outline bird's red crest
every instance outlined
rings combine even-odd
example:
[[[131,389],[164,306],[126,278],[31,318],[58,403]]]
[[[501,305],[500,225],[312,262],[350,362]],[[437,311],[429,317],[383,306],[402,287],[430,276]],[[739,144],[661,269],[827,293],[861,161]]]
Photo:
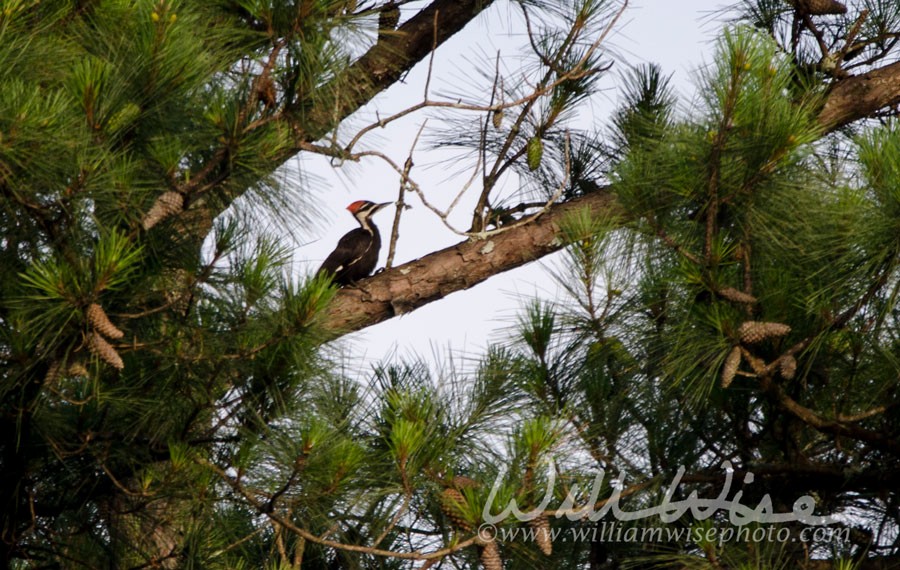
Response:
[[[359,200],[350,204],[346,209],[354,214],[368,201],[364,200]]]

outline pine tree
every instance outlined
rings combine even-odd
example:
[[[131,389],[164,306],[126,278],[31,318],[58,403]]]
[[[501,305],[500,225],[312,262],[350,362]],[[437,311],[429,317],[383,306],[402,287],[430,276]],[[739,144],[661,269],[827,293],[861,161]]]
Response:
[[[844,516],[819,540],[804,539],[802,522],[778,524],[786,540],[698,540],[707,530],[736,529],[724,511],[703,522],[686,514],[668,525],[654,517],[632,523],[603,519],[641,532],[656,525],[688,531],[693,538],[677,543],[656,539],[586,541],[554,545],[554,555],[576,567],[767,568],[885,568],[897,564],[896,470],[900,461],[900,428],[896,420],[898,370],[895,355],[897,266],[895,189],[900,187],[900,132],[892,121],[851,135],[835,134],[824,140],[815,116],[821,100],[817,92],[796,90],[796,67],[772,39],[748,27],[727,29],[699,88],[705,99],[690,113],[679,114],[657,68],[641,68],[630,76],[629,103],[615,123],[618,152],[609,176],[624,219],[591,215],[588,209],[567,219],[561,230],[569,246],[555,275],[569,297],[558,303],[539,302],[527,309],[507,365],[531,399],[531,410],[564,420],[563,439],[574,442],[565,453],[553,452],[561,479],[584,482],[594,470],[624,476],[627,512],[663,503],[668,484],[684,469],[676,498],[717,496],[731,468],[746,506],[770,500],[774,511],[788,514],[801,494],[815,498],[816,514]],[[589,521],[568,524],[569,528],[591,528]]]
[[[257,229],[259,217],[299,211],[291,223],[304,224],[311,204],[305,189],[283,184],[275,170],[299,151],[355,158],[332,129],[487,7],[489,0],[433,0],[409,18],[407,3],[318,0],[190,3],[171,0],[6,3],[0,13],[0,259],[5,277],[0,295],[0,539],[0,563],[13,568],[259,568],[564,567],[825,567],[884,568],[896,563],[898,441],[897,291],[900,131],[891,120],[835,131],[896,101],[891,89],[861,97],[853,74],[891,58],[899,14],[892,2],[817,11],[768,0],[740,5],[745,23],[725,31],[692,111],[679,110],[661,70],[648,66],[624,75],[625,103],[606,133],[575,129],[575,110],[592,95],[605,65],[593,47],[617,15],[610,2],[518,2],[530,20],[533,83],[493,81],[491,100],[443,133],[440,145],[472,148],[487,161],[470,233],[520,255],[503,262],[449,252],[472,272],[447,271],[451,286],[407,304],[401,289],[386,304],[393,315],[537,256],[567,248],[555,275],[568,297],[526,305],[511,341],[490,348],[474,368],[397,360],[356,379],[322,342],[381,317],[339,312],[361,292],[290,276],[290,251]],[[556,511],[568,496],[579,509],[620,495],[628,510],[660,504],[667,484],[684,467],[680,493],[715,497],[725,478],[723,462],[729,460],[747,505],[770,497],[774,510],[787,513],[800,494],[816,497],[816,514],[850,513],[853,533],[783,545],[742,541],[548,541],[547,532],[598,529],[600,524]],[[504,175],[514,171],[523,181],[520,206],[498,198]],[[527,516],[506,518],[484,533],[482,520],[514,501]],[[666,527],[699,530],[730,524],[721,511],[711,521],[677,520]],[[397,29],[378,31],[385,7],[404,10]],[[594,497],[587,491],[600,469],[606,473]],[[540,532],[533,541],[515,539],[512,530]],[[486,252],[484,241],[458,246]],[[892,77],[891,63],[872,71]],[[791,539],[804,529],[787,523]]]
[[[312,217],[308,189],[284,183],[276,169],[301,150],[342,158],[346,151],[325,141],[340,121],[394,82],[491,3],[478,0],[434,1],[387,34],[374,28],[386,5],[397,15],[401,3],[364,4],[330,0],[189,3],[176,0],[77,3],[14,1],[0,9],[0,221],[3,227],[0,357],[3,361],[0,439],[0,565],[26,567],[255,567],[379,563],[388,567],[430,545],[440,551],[437,491],[465,468],[450,461],[510,405],[494,378],[468,397],[473,410],[453,410],[436,390],[416,389],[407,380],[365,394],[332,369],[323,344],[323,310],[336,292],[325,281],[290,277],[290,253],[255,222],[290,212],[289,223],[303,225]],[[433,513],[434,524],[410,540],[406,517],[413,511]],[[468,516],[473,522],[488,487],[478,484]],[[483,546],[461,536],[473,561]],[[569,56],[579,46],[558,44],[557,53]],[[490,547],[491,562],[499,562],[500,549]]]

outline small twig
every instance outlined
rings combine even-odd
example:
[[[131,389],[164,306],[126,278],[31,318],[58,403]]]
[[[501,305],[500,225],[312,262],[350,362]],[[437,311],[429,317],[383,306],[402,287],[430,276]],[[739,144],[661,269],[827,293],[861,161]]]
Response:
[[[822,416],[817,412],[801,404],[785,392],[783,388],[773,381],[772,374],[759,376],[761,390],[768,395],[784,410],[790,413],[812,428],[821,432],[848,437],[869,444],[872,448],[896,453],[900,452],[900,442],[881,431],[869,430],[838,419],[828,419]]]
[[[542,513],[549,517],[559,517],[572,515],[583,511],[582,518],[589,516],[592,511],[597,511],[613,500],[613,496],[605,499],[600,500],[589,508],[585,507],[574,507],[571,509],[561,510],[547,510]],[[643,482],[632,485],[622,490],[616,495],[616,499],[623,498],[650,487],[658,483],[661,478],[657,476]]]
[[[856,37],[859,33],[863,24],[868,17],[869,13],[869,9],[863,9],[846,36],[844,47],[838,52],[838,63],[840,64],[846,56],[849,51],[853,46],[853,43]]]
[[[213,552],[213,556],[219,556],[231,550],[252,539],[266,530],[265,527],[258,527],[257,529],[251,532],[245,536],[237,540],[231,544],[223,548]]]
[[[568,183],[571,170],[570,149],[570,138],[567,131],[566,138],[566,143],[564,148],[565,154],[565,168],[562,179],[556,189],[554,193],[543,205],[539,211],[529,216],[524,217],[514,223],[501,226],[493,230],[484,230],[477,232],[467,232],[468,235],[477,239],[483,239],[506,232],[513,229],[530,223],[549,210],[553,204],[557,202],[562,195]]]
[[[570,138],[567,132],[566,138],[565,153],[565,170],[562,180],[551,197],[544,203],[539,211],[521,219],[512,224],[504,225],[493,230],[469,231],[460,231],[448,222],[446,215],[428,202],[421,189],[416,185],[410,186],[427,207],[437,214],[447,227],[456,234],[476,239],[485,239],[528,224],[547,211],[562,195],[568,182],[571,168],[570,159]]]
[[[812,33],[816,40],[823,58],[827,57],[829,55],[829,51],[824,39],[824,35],[818,28],[813,21],[810,15],[804,11],[801,15],[801,18],[804,26]]]
[[[152,495],[144,492],[134,492],[129,489],[114,476],[105,463],[101,463],[101,468],[116,488],[117,488],[127,496],[145,498],[152,497]]]
[[[373,542],[375,546],[379,545],[396,526],[402,518],[408,512],[412,496],[411,490],[407,488],[404,494],[403,502],[400,508],[396,513],[388,525]]]
[[[497,154],[497,158],[489,173],[483,177],[483,187],[473,213],[473,229],[477,232],[484,232],[482,216],[489,201],[489,196],[502,174],[525,153],[524,147],[507,159],[507,155],[518,137],[521,127],[541,96],[551,93],[558,86],[568,81],[579,79],[585,76],[601,72],[601,69],[586,69],[585,66],[616,24],[628,5],[628,0],[625,0],[620,8],[597,38],[587,49],[580,59],[573,64],[567,72],[560,73],[557,68],[564,55],[573,47],[582,27],[574,24],[554,56],[554,60],[544,75],[533,88],[532,94],[527,97],[506,139]],[[543,133],[558,117],[549,117],[545,124],[539,126],[535,135],[541,137]],[[550,81],[555,73],[558,79]],[[537,51],[538,56],[543,60],[543,56]],[[522,9],[527,10],[523,4]],[[529,26],[529,36],[531,31]]]
[[[271,81],[270,76],[281,51],[286,45],[286,39],[280,39],[274,42],[273,47],[259,75],[254,78],[246,103],[240,111],[238,123],[244,123],[251,110],[257,103],[259,99],[259,91],[264,81]]]
[[[669,235],[664,228],[658,225],[652,220],[648,218],[648,222],[656,234],[663,242],[666,245],[696,265],[701,266],[703,265],[700,259],[695,255],[686,249]]]
[[[491,105],[481,105],[456,101],[439,101],[428,99],[422,101],[386,117],[381,118],[359,130],[347,145],[343,146],[343,153],[335,149],[339,148],[335,142],[331,148],[313,145],[304,141],[298,142],[298,149],[341,157],[350,154],[360,139],[373,130],[383,128],[389,124],[406,116],[426,108],[442,108],[465,111],[484,112],[500,111],[528,104],[547,94],[564,82],[581,78],[594,72],[594,70],[584,70],[578,71],[577,63],[572,72],[541,88],[525,96],[508,102]]]
[[[481,165],[482,177],[486,188],[489,178],[486,168],[488,163],[487,150],[487,136],[489,124],[493,122],[493,114],[502,111],[487,111],[485,120],[481,122],[479,146],[478,151],[478,161]],[[501,103],[505,98],[503,92],[502,79],[500,75],[500,51],[498,50],[495,60],[495,74],[491,94],[490,105],[493,106],[498,97],[498,92]],[[479,197],[479,204],[473,213],[473,217],[472,228],[476,228],[483,229],[484,219],[484,206],[480,203],[483,199],[486,204],[485,190],[483,190],[481,199]],[[519,130],[515,127],[511,132],[510,137]]]
[[[408,156],[404,164],[403,172],[401,174],[400,184],[390,239],[388,256],[386,262],[385,269],[391,269],[396,250],[396,244],[399,237],[399,226],[403,210],[406,208],[405,198],[405,194],[411,170],[414,164],[413,159],[413,153],[420,137],[428,121],[424,121],[414,139],[411,145]]]
[[[555,80],[527,95],[507,103],[502,103],[489,106],[465,103],[458,101],[436,101],[428,98],[427,93],[429,86],[431,66],[429,69],[429,75],[426,79],[426,96],[422,101],[385,118],[377,121],[359,130],[344,148],[345,154],[350,154],[353,148],[363,136],[377,128],[381,128],[405,116],[428,107],[447,108],[458,110],[481,112],[498,111],[513,108],[532,103],[541,97],[550,93],[557,87],[565,82],[582,78],[603,70],[584,69],[585,65],[590,58],[609,34],[627,7],[629,2],[626,0],[600,35],[588,48],[583,56],[571,66],[570,71],[561,75]],[[302,147],[301,150],[312,150],[316,152],[313,148]],[[318,147],[319,151],[324,148]]]
[[[75,406],[82,406],[86,405],[96,398],[96,394],[89,394],[85,399],[74,399],[68,396],[52,385],[47,388],[51,393],[59,398],[68,404]],[[51,441],[51,446],[54,450],[59,451],[53,443]]]
[[[866,411],[851,415],[837,414],[837,420],[841,422],[850,423],[858,422],[883,413],[887,411],[890,408],[895,406],[877,406]]]
[[[469,235],[466,231],[459,230],[448,221],[449,214],[452,212],[462,197],[472,185],[477,177],[481,162],[480,157],[473,171],[472,177],[464,184],[459,192],[446,210],[442,210],[430,202],[425,195],[420,186],[411,179],[407,179],[408,187],[417,195],[424,206],[435,214],[449,230],[458,235],[466,237]],[[370,152],[374,156],[378,156],[384,159],[402,175],[402,170],[387,157],[375,152]]]
[[[295,568],[301,568],[302,566],[303,557],[305,553],[305,549],[306,541],[303,537],[298,537],[297,542],[294,548],[294,553],[293,564]]]
[[[287,565],[289,559],[284,544],[283,533],[281,527],[277,522],[270,520],[270,522],[275,532],[275,541],[282,565]]]
[[[629,5],[625,0],[596,40],[592,42],[580,59],[573,63],[568,71],[558,69],[558,63],[566,51],[570,49],[583,26],[572,27],[557,55],[554,65],[550,66],[546,75],[528,94],[513,101],[495,100],[497,81],[490,105],[481,105],[452,101],[437,101],[429,99],[430,84],[433,66],[434,49],[431,53],[423,100],[384,118],[379,116],[376,121],[358,130],[346,145],[340,148],[333,135],[330,146],[321,146],[301,141],[297,148],[341,160],[358,161],[367,156],[380,158],[389,164],[401,177],[401,201],[407,189],[414,191],[425,206],[439,217],[444,225],[455,234],[468,237],[485,238],[530,222],[543,213],[560,198],[570,173],[568,140],[566,150],[566,173],[563,184],[538,212],[515,223],[488,231],[476,224],[472,225],[473,231],[462,231],[453,226],[448,220],[450,214],[474,183],[487,161],[483,155],[484,143],[471,179],[467,181],[446,210],[433,205],[426,197],[420,186],[410,179],[411,160],[402,168],[386,154],[373,150],[354,152],[355,146],[369,133],[411,114],[430,107],[489,113],[522,107],[510,134],[490,171],[482,173],[484,185],[476,212],[482,212],[496,181],[516,161],[524,155],[524,147],[511,156],[506,156],[515,141],[522,124],[539,99],[553,92],[559,85],[603,71],[608,68],[587,68],[586,64],[609,34]],[[396,228],[394,228],[389,256],[388,267],[392,265]]]
[[[853,48],[863,49],[865,46],[875,44],[882,44],[878,52],[870,57],[860,61],[857,61],[852,64],[848,65],[846,69],[854,69],[862,67],[867,67],[884,58],[896,45],[900,39],[900,34],[894,33],[890,33],[877,36],[855,45]]]
[[[428,71],[424,87],[423,100],[427,101],[429,96],[430,86],[432,77],[434,57],[438,46],[438,18],[440,11],[435,11],[433,22],[433,39],[432,48],[429,57]]]

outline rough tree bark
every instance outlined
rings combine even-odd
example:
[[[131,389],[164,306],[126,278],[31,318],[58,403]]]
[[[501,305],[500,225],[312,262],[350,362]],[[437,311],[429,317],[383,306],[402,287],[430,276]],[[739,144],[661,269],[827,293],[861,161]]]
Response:
[[[895,62],[862,75],[850,77],[835,84],[828,96],[819,116],[820,123],[828,129],[834,129],[875,114],[886,107],[900,104],[900,62]]]
[[[483,241],[473,240],[465,241],[388,270],[361,282],[357,288],[347,288],[338,292],[323,320],[323,326],[334,337],[365,328],[440,299],[451,293],[470,288],[492,276],[515,268],[561,249],[563,245],[559,235],[559,220],[574,210],[585,206],[595,213],[618,214],[618,208],[611,190],[606,188],[580,198],[552,206],[549,211],[530,223]],[[818,117],[824,134],[850,123],[868,117],[887,107],[900,104],[900,61],[858,76],[852,76],[835,83],[829,92]]]

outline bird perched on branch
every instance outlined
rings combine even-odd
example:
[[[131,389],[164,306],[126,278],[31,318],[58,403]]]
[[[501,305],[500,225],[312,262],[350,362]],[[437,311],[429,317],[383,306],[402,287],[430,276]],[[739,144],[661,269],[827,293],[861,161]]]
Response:
[[[347,285],[369,276],[377,264],[381,242],[379,231],[371,219],[374,214],[389,204],[389,202],[379,204],[364,200],[359,200],[350,204],[347,208],[356,219],[360,226],[344,235],[339,241],[336,248],[325,260],[316,274],[330,274],[333,283],[343,286]]]

